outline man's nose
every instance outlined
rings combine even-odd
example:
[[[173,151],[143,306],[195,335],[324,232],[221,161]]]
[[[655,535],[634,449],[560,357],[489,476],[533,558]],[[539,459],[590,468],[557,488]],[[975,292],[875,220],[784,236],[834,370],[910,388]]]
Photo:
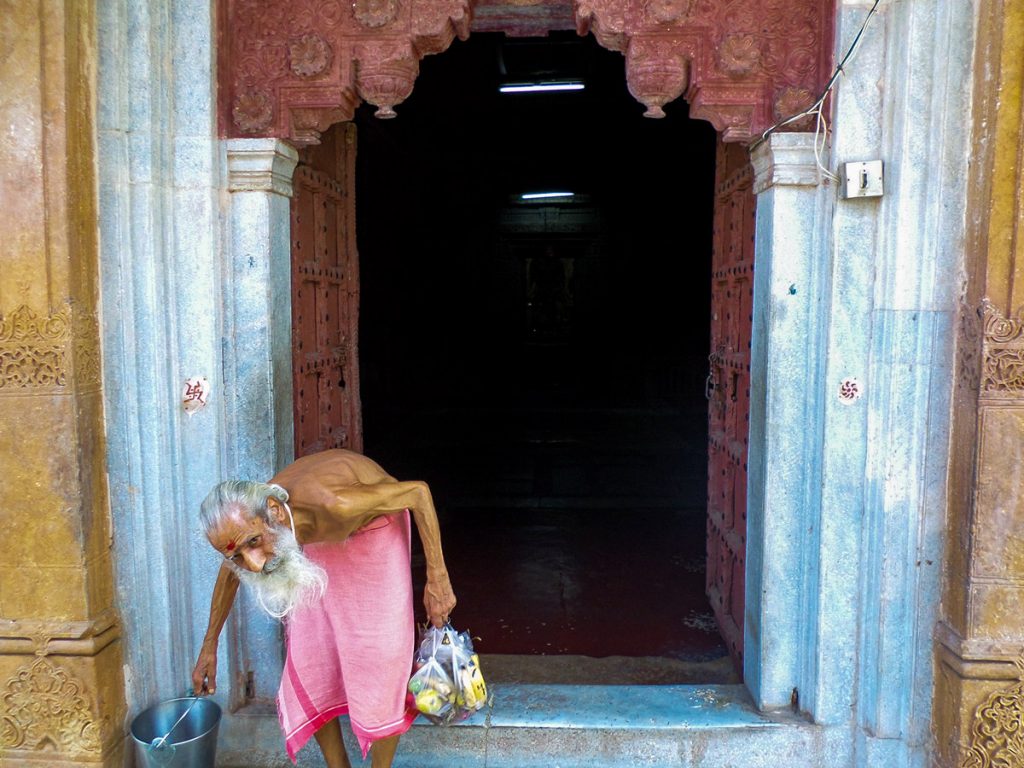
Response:
[[[243,558],[247,570],[256,573],[261,573],[266,561],[266,556],[262,551],[256,550],[248,550],[243,552]]]

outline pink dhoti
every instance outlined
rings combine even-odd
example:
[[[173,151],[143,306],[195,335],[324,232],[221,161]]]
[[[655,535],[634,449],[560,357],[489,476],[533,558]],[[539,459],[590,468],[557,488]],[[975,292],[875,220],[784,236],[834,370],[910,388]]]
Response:
[[[347,713],[365,759],[372,741],[408,731],[417,712],[406,698],[415,640],[410,562],[409,511],[377,518],[343,542],[306,545],[303,553],[326,570],[329,579],[325,595],[318,604],[296,610],[286,622],[286,658],[278,695],[279,717],[289,756],[294,763],[297,753],[320,727],[338,715]]]

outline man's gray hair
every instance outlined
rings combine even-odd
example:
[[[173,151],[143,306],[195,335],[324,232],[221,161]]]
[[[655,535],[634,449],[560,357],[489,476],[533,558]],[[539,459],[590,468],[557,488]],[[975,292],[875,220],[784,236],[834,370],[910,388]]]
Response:
[[[248,515],[259,517],[268,523],[273,523],[269,516],[268,499],[274,498],[283,504],[287,502],[289,495],[287,491],[279,485],[243,480],[224,481],[214,487],[201,504],[200,519],[204,532],[208,536],[235,512],[239,510]]]

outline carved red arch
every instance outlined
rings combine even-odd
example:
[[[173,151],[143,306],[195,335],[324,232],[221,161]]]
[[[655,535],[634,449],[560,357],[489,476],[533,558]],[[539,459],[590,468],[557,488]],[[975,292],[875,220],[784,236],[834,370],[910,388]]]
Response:
[[[833,0],[571,0],[547,0],[253,0],[223,0],[219,5],[219,108],[222,137],[280,137],[301,145],[318,142],[320,133],[335,122],[350,120],[361,99],[377,106],[379,116],[388,118],[413,89],[421,57],[445,50],[457,36],[464,40],[472,29],[502,30],[510,34],[541,34],[573,24],[581,36],[592,32],[601,45],[624,54],[629,91],[656,117],[664,104],[685,95],[693,117],[709,120],[727,141],[745,141],[814,101],[832,70]],[[482,23],[472,22],[476,10]]]

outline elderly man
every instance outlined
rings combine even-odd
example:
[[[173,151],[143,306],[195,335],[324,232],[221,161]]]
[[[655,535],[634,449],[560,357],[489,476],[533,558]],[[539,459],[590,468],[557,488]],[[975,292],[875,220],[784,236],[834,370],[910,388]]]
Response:
[[[262,608],[285,622],[287,655],[278,694],[279,715],[290,759],[314,734],[329,768],[350,768],[336,717],[347,712],[365,758],[372,743],[372,768],[390,767],[400,735],[408,729],[416,713],[406,706],[406,688],[415,643],[410,566],[409,512],[416,523],[426,556],[425,608],[429,622],[442,627],[456,603],[443,557],[435,508],[427,485],[421,482],[399,482],[370,459],[347,450],[331,450],[298,459],[266,483],[233,480],[216,486],[201,505],[201,521],[210,544],[224,557],[214,589],[208,627],[193,675],[194,690],[203,694],[215,692],[217,643],[241,580],[252,587]]]

